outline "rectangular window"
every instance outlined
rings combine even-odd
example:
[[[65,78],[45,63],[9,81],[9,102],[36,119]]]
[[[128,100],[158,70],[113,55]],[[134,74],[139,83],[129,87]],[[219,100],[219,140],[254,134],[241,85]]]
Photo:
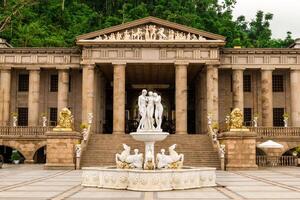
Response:
[[[50,117],[49,115],[50,119],[50,126],[56,126],[57,122],[57,108],[53,107],[51,107],[50,110]]]
[[[28,92],[29,88],[29,74],[19,74],[18,81],[18,91],[21,92]]]
[[[57,92],[58,90],[58,75],[56,74],[52,74],[50,77],[50,92]]]
[[[252,118],[252,109],[250,108],[244,108],[244,122],[246,126],[251,126]]]
[[[244,75],[243,80],[243,88],[244,92],[251,92],[251,75]]]
[[[272,84],[273,92],[284,92],[283,79],[283,75],[273,75],[272,78]]]
[[[284,126],[283,117],[284,112],[284,108],[273,108],[273,126]]]
[[[26,107],[19,107],[18,110],[18,126],[28,126],[28,108]]]

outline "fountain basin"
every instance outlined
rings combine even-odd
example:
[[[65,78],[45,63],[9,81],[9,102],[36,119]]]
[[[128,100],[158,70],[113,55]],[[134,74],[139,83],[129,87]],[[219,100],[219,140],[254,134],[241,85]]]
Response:
[[[145,131],[133,132],[129,134],[134,138],[132,139],[134,139],[138,141],[147,142],[152,142],[161,141],[165,139],[169,134],[170,133],[158,131],[153,130],[155,131]]]
[[[82,185],[88,187],[93,187],[113,189],[124,189],[136,191],[164,191],[180,189],[187,189],[216,186],[216,179],[215,168],[199,167],[184,167],[181,169],[148,170],[128,169],[118,169],[114,167],[84,167],[82,175]]]

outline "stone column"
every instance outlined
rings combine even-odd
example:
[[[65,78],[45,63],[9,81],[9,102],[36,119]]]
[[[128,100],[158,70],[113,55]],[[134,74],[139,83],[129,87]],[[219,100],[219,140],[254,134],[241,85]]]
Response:
[[[88,123],[88,113],[93,113],[94,111],[94,78],[95,74],[94,67],[95,69],[95,64],[86,64],[88,65],[83,65],[82,80],[82,122]]]
[[[39,122],[39,102],[40,82],[40,69],[29,69],[29,83],[28,102],[28,126],[38,126]]]
[[[291,100],[291,122],[292,126],[296,127],[300,127],[300,105],[299,96],[298,96],[300,93],[300,70],[298,69],[291,69],[290,74]]]
[[[187,71],[188,63],[175,63],[175,106],[176,104],[175,111],[175,115],[176,123],[175,121],[176,127],[176,134],[187,134]]]
[[[1,69],[0,74],[0,101],[0,124],[1,126],[5,126],[9,125],[10,117],[10,102],[11,96],[10,98],[11,82],[11,70],[9,69]]]
[[[62,109],[63,108],[68,107],[68,102],[69,84],[69,74],[68,69],[59,69],[58,72],[58,83],[57,106],[58,114]]]
[[[207,75],[206,79],[207,79],[206,85],[207,93],[207,115],[211,115],[213,121],[218,122],[219,115],[218,108],[218,70],[217,66],[213,65],[208,65],[207,68]]]
[[[121,134],[125,133],[125,70],[126,64],[124,63],[113,63],[113,134]]]
[[[243,73],[244,69],[233,69],[232,72],[232,83],[233,103],[233,108],[239,108],[243,113],[244,107],[244,102],[243,85]]]
[[[265,126],[273,126],[273,102],[272,83],[272,73],[273,69],[262,69],[261,74],[261,92],[262,98],[261,96],[262,102],[262,125]]]

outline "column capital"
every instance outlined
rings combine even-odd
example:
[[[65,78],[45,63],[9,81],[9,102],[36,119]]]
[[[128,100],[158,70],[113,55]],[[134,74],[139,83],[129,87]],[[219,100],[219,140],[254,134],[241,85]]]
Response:
[[[82,68],[93,69],[97,66],[94,64],[82,64]]]
[[[126,61],[114,61],[111,63],[113,66],[117,66],[115,65],[120,66],[126,66],[127,62],[126,64]]]
[[[176,60],[174,63],[175,66],[188,66],[189,64],[189,62],[188,61],[180,60]]]
[[[289,70],[298,71],[300,70],[300,67],[293,66],[289,68],[291,69]]]
[[[261,67],[261,70],[264,71],[274,71],[275,69],[275,67]]]
[[[33,71],[40,71],[40,67],[26,67],[26,70]]]
[[[219,65],[213,64],[207,64],[206,67],[206,69],[211,69],[218,68]]]
[[[247,68],[243,67],[232,67],[232,70],[241,70],[243,71]]]
[[[70,68],[71,67],[59,66],[55,68],[58,70],[69,70]]]
[[[2,71],[6,71],[4,70],[9,71],[13,68],[10,66],[1,66],[0,69]]]

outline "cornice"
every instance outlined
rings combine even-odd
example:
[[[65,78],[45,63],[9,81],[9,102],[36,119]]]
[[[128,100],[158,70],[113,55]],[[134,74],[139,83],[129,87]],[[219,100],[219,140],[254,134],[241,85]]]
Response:
[[[40,54],[50,54],[48,53],[57,54],[76,54],[80,55],[81,51],[78,47],[72,48],[64,48],[60,47],[56,48],[55,47],[47,48],[27,47],[25,48],[23,47],[19,47],[15,48],[0,48],[0,54],[31,54],[35,53]]]
[[[222,48],[221,50],[221,54],[249,54],[247,55],[256,54],[300,54],[300,49],[282,48]]]

